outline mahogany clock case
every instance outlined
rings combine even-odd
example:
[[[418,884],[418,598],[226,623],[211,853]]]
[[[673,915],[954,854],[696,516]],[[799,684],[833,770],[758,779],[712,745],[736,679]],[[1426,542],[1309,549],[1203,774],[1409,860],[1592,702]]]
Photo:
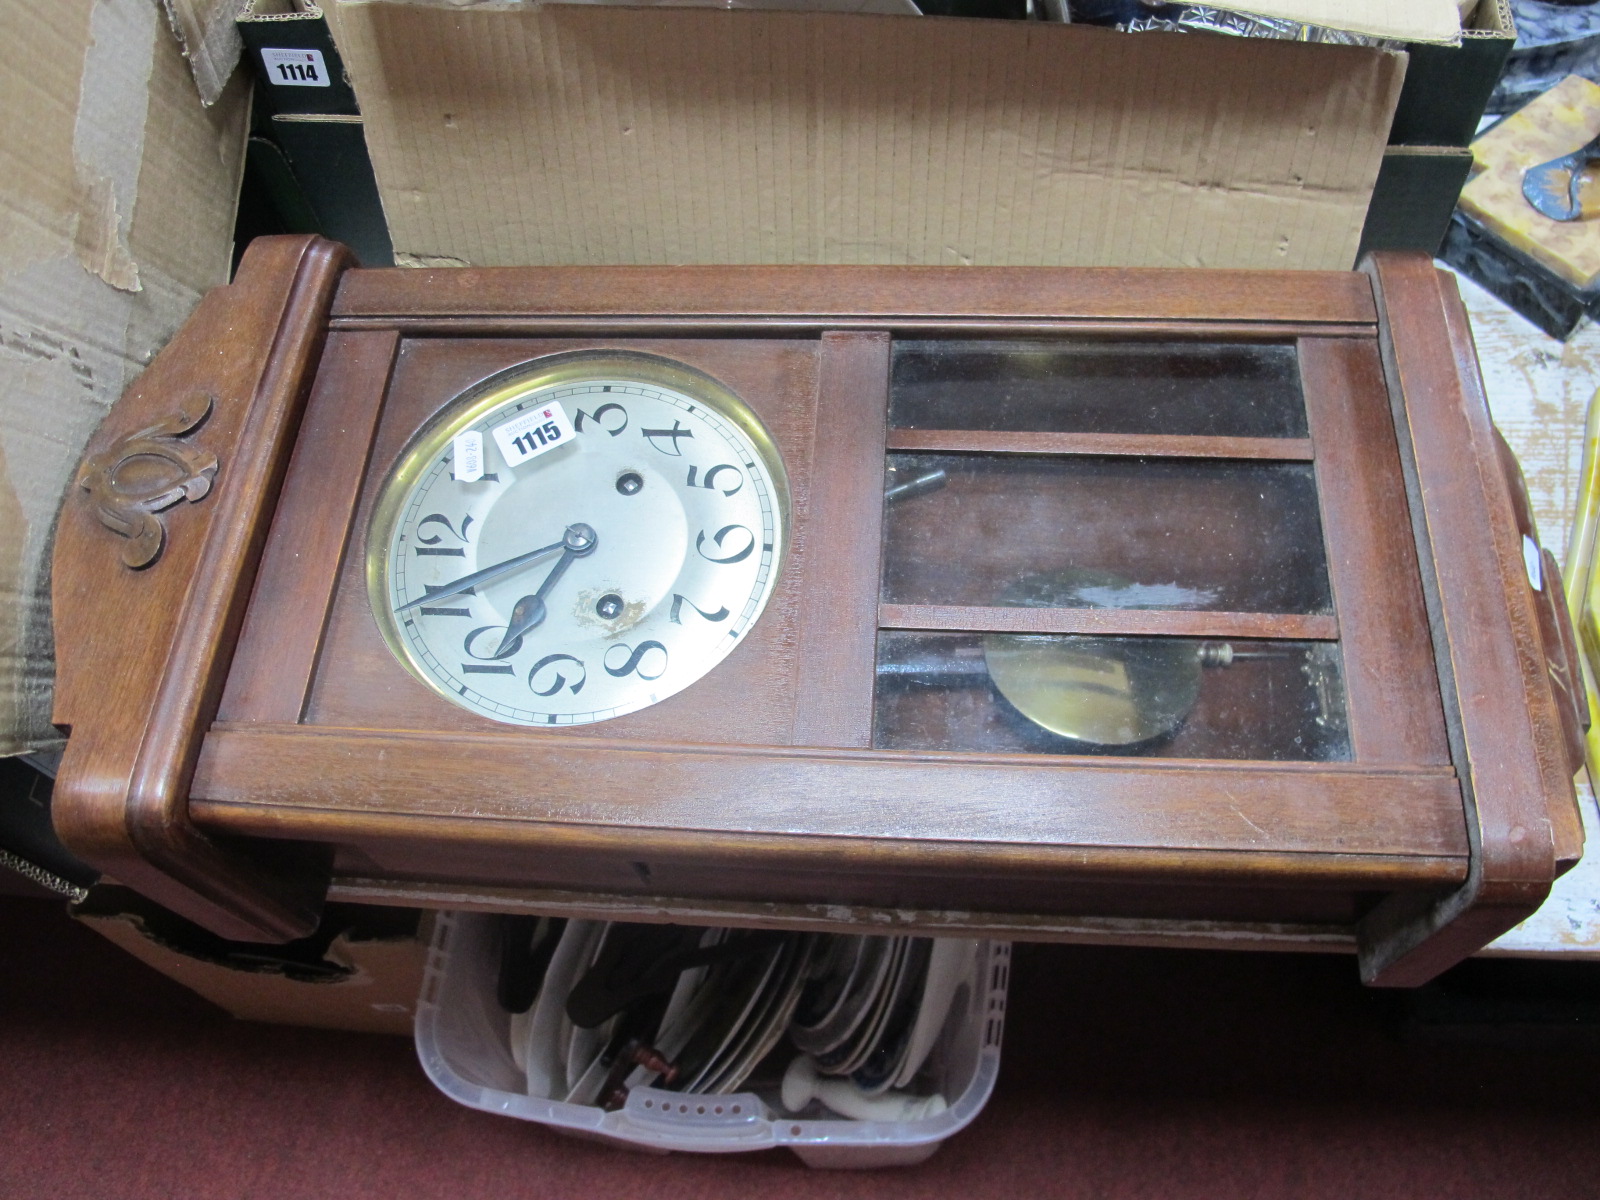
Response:
[[[879,268],[354,269],[330,242],[262,238],[109,417],[63,510],[56,557],[58,721],[72,730],[54,803],[63,839],[109,873],[223,933],[262,940],[303,932],[326,891],[400,903],[599,912],[823,927],[884,918],[935,932],[1149,939],[1198,921],[1216,935],[1271,928],[1282,944],[1351,944],[1374,983],[1418,983],[1529,913],[1582,846],[1571,783],[1580,710],[1572,703],[1570,643],[1551,558],[1525,567],[1526,504],[1486,410],[1454,286],[1421,257],[1379,256],[1361,273]],[[366,592],[367,528],[382,484],[418,430],[456,396],[498,372],[554,353],[599,349],[657,355],[710,375],[747,404],[772,434],[790,482],[789,549],[768,608],[723,663],[680,693],[615,720],[555,729],[513,728],[449,703],[408,675],[382,640]]]

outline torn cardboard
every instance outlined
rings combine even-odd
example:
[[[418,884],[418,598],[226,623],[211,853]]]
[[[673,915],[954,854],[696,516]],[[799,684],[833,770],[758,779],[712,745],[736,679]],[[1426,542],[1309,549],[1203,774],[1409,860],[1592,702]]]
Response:
[[[425,915],[412,910],[330,905],[322,927],[312,937],[283,945],[261,946],[228,942],[180,919],[124,888],[100,885],[72,909],[75,917],[138,959],[242,1020],[411,1037],[416,1002],[421,990],[431,932]]]
[[[0,753],[13,754],[60,744],[60,735],[49,722],[53,674],[48,591],[49,548],[54,518],[90,433],[127,385],[186,318],[205,289],[226,282],[248,107],[248,84],[231,83],[210,110],[202,108],[185,58],[150,0],[63,0],[47,5],[0,8],[0,107],[16,116],[0,135],[0,461],[0,670]]]
[[[1404,74],[1405,56],[1370,48],[1168,34],[1137,35],[1050,23],[691,9],[554,6],[467,8],[347,2],[324,6],[356,91],[397,260],[517,264],[838,263],[1350,268]]]
[[[203,104],[210,106],[220,99],[240,59],[242,44],[234,19],[240,0],[161,0],[170,28],[189,63],[196,87]]]

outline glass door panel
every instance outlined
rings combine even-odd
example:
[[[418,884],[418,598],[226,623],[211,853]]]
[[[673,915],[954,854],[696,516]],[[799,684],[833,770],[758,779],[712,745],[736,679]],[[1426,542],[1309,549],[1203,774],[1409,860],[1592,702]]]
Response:
[[[1175,435],[1244,438],[1305,438],[1307,425],[1294,347],[1270,344],[930,340],[895,342],[892,359],[890,425],[897,428],[1062,433]]]
[[[878,747],[897,749],[1307,761],[1343,760],[1351,757],[1338,650],[1331,642],[951,633],[884,630],[879,636],[874,741]]]
[[[1309,463],[1018,455],[894,453],[889,456],[881,598],[885,604],[1073,608],[1152,609],[1309,614],[1330,613],[1332,603],[1312,471]]]

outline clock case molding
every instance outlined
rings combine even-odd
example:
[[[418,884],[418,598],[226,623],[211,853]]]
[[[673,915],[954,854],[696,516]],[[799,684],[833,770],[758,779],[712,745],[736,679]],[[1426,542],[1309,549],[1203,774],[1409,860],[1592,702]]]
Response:
[[[315,927],[323,898],[647,919],[1170,944],[1354,949],[1371,984],[1417,985],[1531,914],[1583,847],[1572,784],[1586,721],[1554,559],[1535,591],[1523,553],[1533,525],[1516,465],[1489,420],[1465,314],[1451,280],[1420,255],[1374,254],[1354,273],[1022,268],[727,267],[362,270],[342,247],[313,237],[253,242],[232,285],[214,290],[103,423],[60,515],[54,569],[58,723],[71,733],[53,800],[58,833],[74,852],[120,881],[226,937],[256,942],[292,939]],[[1314,465],[1335,615],[1311,632],[1338,640],[1345,662],[1351,761],[1278,762],[873,749],[874,649],[881,628],[969,628],[1000,613],[879,605],[885,454],[897,449],[1230,459],[1264,455],[1246,439],[1107,434],[935,434],[886,427],[892,338],[1186,339],[1295,346],[1310,431],[1288,453]],[[771,428],[792,479],[794,543],[771,603],[744,646],[688,691],[632,716],[557,733],[500,726],[446,703],[405,674],[379,640],[362,577],[366,519],[383,474],[420,422],[467,385],[537,354],[594,347],[640,350],[685,361],[734,388]],[[1008,611],[1023,631],[1254,637],[1271,616],[1130,610]]]

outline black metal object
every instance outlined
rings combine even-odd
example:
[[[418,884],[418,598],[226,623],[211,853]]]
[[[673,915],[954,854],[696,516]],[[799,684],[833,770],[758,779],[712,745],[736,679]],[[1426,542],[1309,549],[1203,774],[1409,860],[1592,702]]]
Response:
[[[58,840],[50,820],[51,778],[21,758],[0,758],[0,868],[51,892],[75,898],[100,877],[98,872],[72,855]]]
[[[1515,310],[1549,335],[1565,341],[1586,318],[1600,316],[1600,290],[1578,290],[1543,266],[1503,245],[1470,219],[1457,212],[1451,221],[1441,256],[1448,263]]]

